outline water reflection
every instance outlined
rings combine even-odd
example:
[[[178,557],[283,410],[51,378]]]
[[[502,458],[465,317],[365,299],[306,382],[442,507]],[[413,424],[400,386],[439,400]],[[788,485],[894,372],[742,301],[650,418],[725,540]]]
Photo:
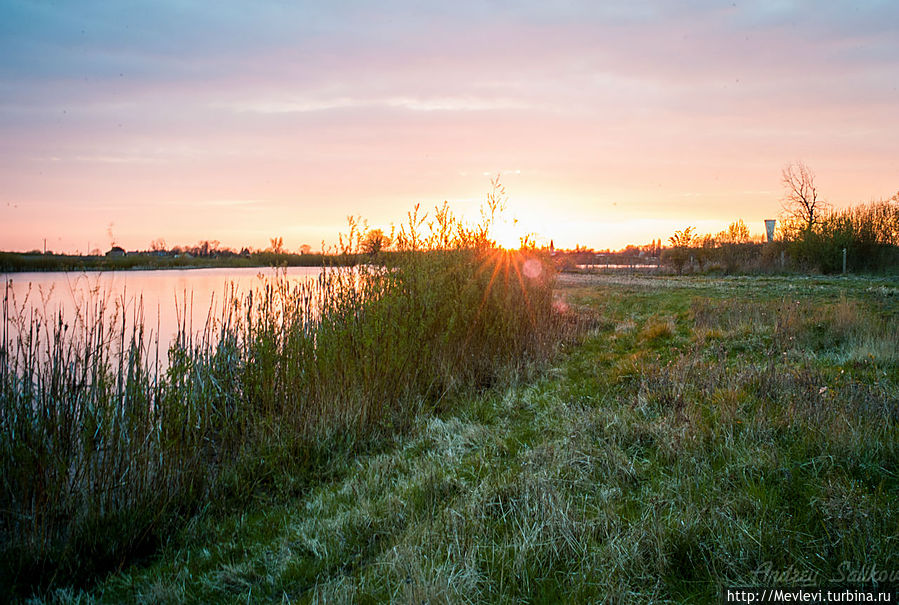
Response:
[[[224,268],[104,272],[100,273],[41,272],[4,274],[6,305],[9,321],[4,322],[3,343],[8,343],[20,326],[27,328],[35,317],[44,325],[57,321],[60,314],[64,323],[74,326],[89,323],[101,314],[107,321],[124,315],[128,327],[142,322],[150,345],[159,350],[160,360],[164,366],[167,351],[180,326],[185,325],[190,333],[198,333],[221,315],[223,301],[228,301],[264,287],[266,281],[286,279],[286,283],[293,285],[315,280],[324,270],[319,267],[291,267],[282,269],[264,268]]]

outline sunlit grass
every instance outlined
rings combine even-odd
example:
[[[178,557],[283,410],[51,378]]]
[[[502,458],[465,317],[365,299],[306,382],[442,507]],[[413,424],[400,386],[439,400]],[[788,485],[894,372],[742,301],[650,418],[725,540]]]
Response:
[[[435,233],[407,228],[396,252],[364,265],[326,270],[316,282],[291,284],[285,279],[270,280],[261,290],[226,299],[218,316],[210,314],[200,332],[192,331],[186,317],[161,369],[150,332],[136,304],[133,318],[100,296],[72,319],[16,308],[5,298],[3,364],[0,378],[0,451],[4,465],[0,481],[0,569],[4,588],[21,591],[36,587],[89,582],[99,574],[153,552],[199,511],[238,509],[258,494],[296,495],[334,472],[350,457],[412,427],[416,419],[466,392],[483,392],[554,349],[562,327],[552,306],[553,269],[538,252],[499,250],[480,234],[456,224],[445,214]]]

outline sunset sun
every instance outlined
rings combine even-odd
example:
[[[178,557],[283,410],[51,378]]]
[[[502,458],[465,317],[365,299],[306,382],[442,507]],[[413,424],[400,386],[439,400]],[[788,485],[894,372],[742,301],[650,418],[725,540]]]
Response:
[[[503,219],[495,223],[491,228],[491,237],[495,242],[497,246],[507,250],[515,250],[521,247],[525,234],[518,220],[516,219]]]

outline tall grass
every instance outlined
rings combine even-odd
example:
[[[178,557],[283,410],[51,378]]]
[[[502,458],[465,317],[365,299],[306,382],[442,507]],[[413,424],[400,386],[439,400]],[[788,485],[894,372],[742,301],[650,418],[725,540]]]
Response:
[[[553,343],[552,266],[535,251],[506,252],[492,245],[485,229],[466,229],[443,208],[427,233],[416,212],[397,237],[398,252],[357,267],[328,269],[313,283],[292,284],[277,278],[255,293],[228,292],[218,313],[209,312],[200,332],[193,331],[186,301],[181,324],[161,370],[158,338],[136,304],[131,309],[98,297],[72,318],[16,307],[5,289],[0,381],[0,584],[16,593],[53,584],[81,582],[152,551],[167,534],[211,502],[244,502],[261,488],[299,490],[328,470],[328,461],[408,425],[416,414],[458,391],[488,387],[515,364],[545,355]]]

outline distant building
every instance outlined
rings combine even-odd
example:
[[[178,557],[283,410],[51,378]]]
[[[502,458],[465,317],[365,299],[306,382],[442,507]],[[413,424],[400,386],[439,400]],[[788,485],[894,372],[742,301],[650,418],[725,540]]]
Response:
[[[775,229],[776,223],[776,219],[765,219],[766,235],[768,243],[774,241]]]
[[[113,246],[106,254],[107,257],[118,257],[125,256],[125,251],[122,247],[118,246]]]

